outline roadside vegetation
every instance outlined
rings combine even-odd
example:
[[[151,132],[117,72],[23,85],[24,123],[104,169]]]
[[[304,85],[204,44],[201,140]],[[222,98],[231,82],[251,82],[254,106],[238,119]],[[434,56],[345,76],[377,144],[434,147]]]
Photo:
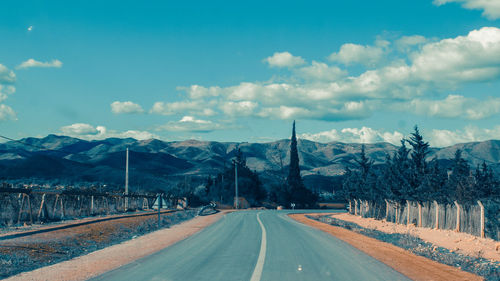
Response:
[[[430,151],[428,142],[425,142],[416,125],[414,131],[408,138],[401,140],[401,145],[395,155],[387,155],[385,163],[377,166],[366,154],[363,145],[360,157],[356,161],[358,169],[354,170],[347,169],[343,184],[343,195],[347,200],[360,199],[369,201],[375,205],[385,206],[384,198],[404,204],[405,200],[423,202],[435,200],[439,203],[449,204],[455,201],[466,207],[477,204],[478,199],[485,205],[486,231],[488,237],[498,240],[498,231],[500,227],[500,182],[486,162],[473,168],[462,158],[462,151],[458,149],[452,159],[444,160],[435,158],[428,161],[427,156]]]

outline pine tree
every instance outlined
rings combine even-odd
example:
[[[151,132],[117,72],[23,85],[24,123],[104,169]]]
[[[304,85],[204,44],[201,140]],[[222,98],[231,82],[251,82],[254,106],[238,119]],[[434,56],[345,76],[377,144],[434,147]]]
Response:
[[[467,162],[461,157],[462,151],[459,149],[457,149],[454,156],[452,169],[451,174],[448,180],[449,190],[454,190],[454,196],[457,201],[462,204],[471,203],[474,197],[472,189],[472,184],[470,180],[470,168]]]
[[[424,141],[422,136],[419,131],[418,126],[414,126],[414,132],[410,134],[410,139],[409,137],[408,143],[412,146],[411,159],[414,164],[416,171],[419,176],[423,176],[426,172],[427,165],[426,161],[426,157],[429,152],[429,143]]]
[[[411,190],[410,184],[409,182],[411,170],[410,169],[411,165],[408,156],[410,151],[406,146],[406,140],[402,138],[400,147],[394,156],[391,165],[390,163],[392,174],[394,180],[391,184],[390,187],[392,195],[392,199],[402,202],[402,201],[410,198]]]
[[[360,158],[355,160],[359,167],[359,171],[353,174],[359,179],[355,180],[358,182],[355,185],[355,197],[362,199],[371,200],[374,193],[372,190],[376,184],[376,177],[372,170],[373,160],[369,159],[366,154],[365,149],[364,143],[361,147]]]
[[[481,199],[486,198],[491,196],[494,190],[496,185],[494,176],[492,170],[487,165],[484,160],[481,166],[477,166],[474,176],[475,182],[474,187],[475,199]]]
[[[429,144],[423,140],[423,138],[418,129],[418,126],[414,126],[414,132],[410,136],[408,143],[412,146],[411,159],[411,168],[412,172],[409,181],[411,188],[408,193],[408,199],[413,200],[418,200],[422,201],[426,199],[422,196],[430,192],[424,189],[428,186],[423,183],[423,179],[424,180],[428,171],[427,166],[426,157],[429,152]]]
[[[444,169],[440,168],[437,158],[434,158],[429,164],[429,170],[427,174],[426,174],[422,183],[423,187],[422,189],[425,193],[421,195],[422,200],[427,201],[431,201],[435,200],[439,202],[446,202],[446,197],[450,196],[446,191],[445,187],[447,180],[447,175]]]

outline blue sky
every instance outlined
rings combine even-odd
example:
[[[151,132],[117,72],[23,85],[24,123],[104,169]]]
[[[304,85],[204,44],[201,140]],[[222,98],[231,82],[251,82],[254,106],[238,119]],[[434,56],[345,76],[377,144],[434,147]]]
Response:
[[[62,134],[88,139],[112,137],[159,138],[165,140],[195,139],[225,141],[268,141],[290,137],[291,120],[296,119],[299,137],[320,141],[369,142],[388,141],[396,144],[417,123],[433,146],[446,146],[454,143],[500,138],[500,92],[500,3],[476,0],[446,0],[400,1],[250,1],[246,3],[230,1],[191,1],[184,3],[165,1],[13,1],[1,4],[0,17],[0,133],[13,138]]]

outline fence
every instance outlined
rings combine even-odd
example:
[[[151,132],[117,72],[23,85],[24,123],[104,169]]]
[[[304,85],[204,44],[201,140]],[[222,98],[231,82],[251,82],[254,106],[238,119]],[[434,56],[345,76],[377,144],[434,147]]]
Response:
[[[460,205],[456,201],[452,204],[439,204],[435,201],[431,202],[415,202],[406,200],[403,204],[388,200],[383,203],[379,203],[365,200],[354,199],[349,201],[349,211],[351,214],[378,219],[396,223],[438,229],[445,229],[468,233],[476,236],[492,238],[498,240],[500,234],[498,226],[493,226],[488,229],[485,228],[488,219],[485,215],[485,209],[483,203],[478,200],[476,205]]]
[[[25,189],[8,189],[2,188],[0,191],[0,226],[6,226],[24,223],[44,222],[98,215],[104,215],[120,213],[132,210],[142,210],[149,209],[155,198],[154,196],[144,195],[131,195],[77,192],[69,193],[53,191],[32,191]]]

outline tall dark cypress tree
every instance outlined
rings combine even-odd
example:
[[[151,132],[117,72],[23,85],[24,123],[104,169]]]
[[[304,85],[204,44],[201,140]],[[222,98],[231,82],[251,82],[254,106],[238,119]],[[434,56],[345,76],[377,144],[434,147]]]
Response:
[[[317,198],[309,189],[307,189],[303,183],[300,173],[299,160],[297,146],[297,142],[295,128],[295,120],[293,123],[290,151],[290,160],[289,173],[287,179],[288,190],[287,191],[289,200],[290,201],[286,203],[295,203],[298,208],[309,208],[314,206],[316,202]]]
[[[294,120],[293,125],[290,150],[290,161],[289,172],[288,176],[287,181],[288,184],[291,189],[296,188],[302,185],[302,179],[300,175],[299,158],[298,156],[297,143],[295,127],[295,122]]]

